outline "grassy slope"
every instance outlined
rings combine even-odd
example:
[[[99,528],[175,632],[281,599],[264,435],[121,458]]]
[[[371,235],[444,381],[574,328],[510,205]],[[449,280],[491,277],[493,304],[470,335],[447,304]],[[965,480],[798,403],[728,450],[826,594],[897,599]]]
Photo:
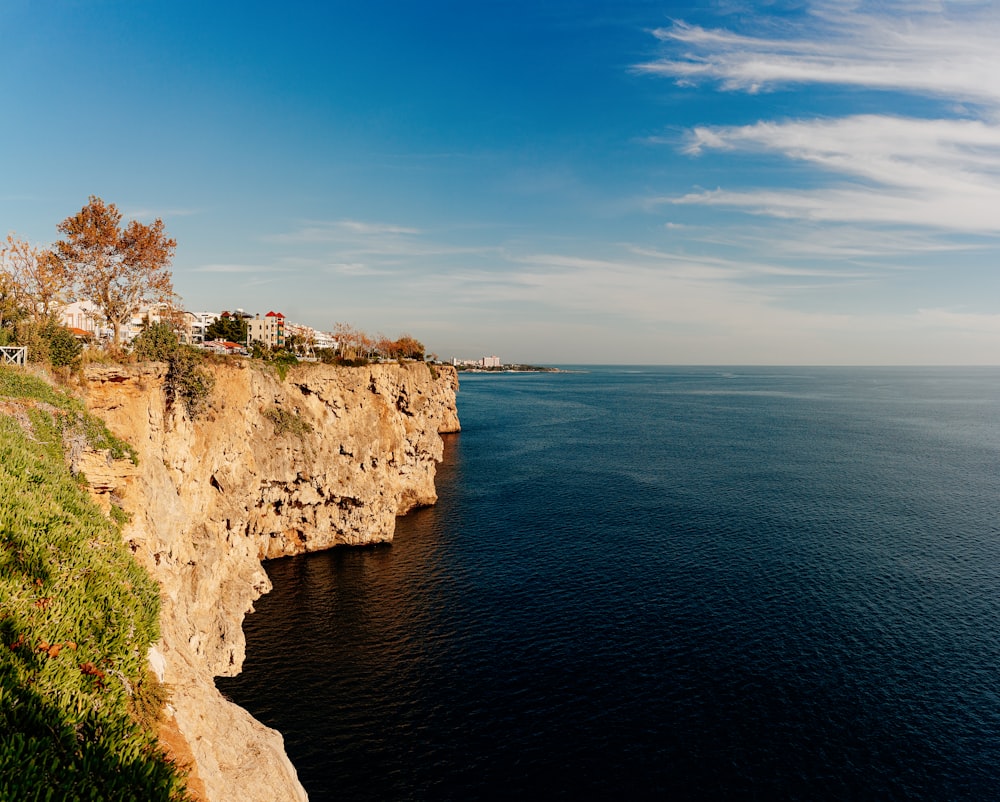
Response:
[[[182,781],[161,756],[150,733],[137,724],[136,708],[149,708],[148,696],[159,693],[144,667],[147,648],[157,638],[158,588],[123,545],[117,525],[105,517],[66,467],[63,452],[64,437],[84,437],[92,446],[109,449],[118,457],[129,454],[129,448],[109,434],[104,425],[86,414],[81,404],[17,369],[0,368],[0,799],[52,799],[163,800],[183,798]]]

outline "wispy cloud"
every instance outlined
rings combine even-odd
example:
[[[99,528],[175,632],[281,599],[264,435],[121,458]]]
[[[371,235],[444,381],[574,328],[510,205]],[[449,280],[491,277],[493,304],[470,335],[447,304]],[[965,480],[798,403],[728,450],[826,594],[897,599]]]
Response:
[[[928,230],[904,229],[863,224],[814,224],[801,218],[786,222],[773,222],[766,226],[747,225],[743,226],[707,227],[697,230],[686,228],[687,240],[714,247],[721,246],[730,250],[755,254],[760,258],[766,255],[780,262],[791,260],[798,264],[805,257],[814,262],[828,261],[840,264],[845,262],[877,264],[883,270],[900,270],[898,258],[919,254],[971,251],[996,246],[991,237],[980,239]]]
[[[837,2],[813,3],[803,27],[787,31],[787,36],[755,36],[679,23],[652,31],[664,44],[688,48],[681,54],[668,56],[635,66],[636,71],[673,77],[683,84],[716,79],[725,89],[757,92],[789,84],[824,84],[908,91],[956,100],[1000,105],[1000,84],[996,80],[1000,58],[996,43],[1000,37],[1000,25],[994,4],[933,3],[922,6],[900,1],[880,3],[873,12],[859,11],[860,4]]]
[[[919,309],[917,315],[921,322],[931,327],[955,330],[970,333],[991,335],[1000,339],[1000,314],[989,314],[943,309]]]
[[[191,208],[167,208],[163,209],[143,208],[139,208],[123,212],[124,219],[129,220],[149,220],[159,218],[171,218],[192,216],[198,214],[199,210]]]
[[[285,233],[269,235],[263,238],[267,241],[287,243],[311,243],[357,241],[369,241],[374,238],[382,238],[391,240],[406,239],[420,235],[421,231],[416,228],[394,224],[348,220],[331,221],[304,221],[297,230]]]
[[[738,208],[751,213],[787,219],[801,219],[820,222],[876,223],[939,228],[973,233],[1000,232],[1000,220],[996,219],[995,209],[1000,201],[1000,190],[967,194],[940,192],[936,194],[932,186],[923,193],[906,193],[884,189],[878,193],[868,188],[854,188],[813,191],[789,191],[775,190],[739,191],[714,190],[688,194],[672,200],[678,204],[697,204],[707,206]]]
[[[714,153],[774,154],[812,169],[811,185],[800,180],[796,189],[776,188],[702,190],[667,199],[670,203],[729,208],[782,219],[881,226],[913,226],[944,231],[1000,234],[1000,136],[1000,66],[1000,13],[993,4],[880,4],[874,12],[862,12],[855,3],[817,2],[795,29],[778,31],[786,35],[754,36],[679,24],[653,32],[667,46],[688,48],[684,53],[637,66],[639,71],[670,76],[682,83],[717,81],[726,89],[756,92],[792,84],[830,84],[886,90],[974,105],[931,118],[884,114],[856,114],[835,118],[765,121],[743,126],[695,126],[680,149],[692,156]]]
[[[898,364],[915,362],[988,362],[994,358],[1000,317],[936,309],[851,311],[812,303],[805,308],[794,297],[810,291],[815,301],[824,298],[824,286],[842,287],[848,282],[873,280],[873,276],[852,268],[846,271],[783,268],[762,263],[748,264],[741,259],[710,258],[625,246],[619,253],[597,258],[556,253],[537,253],[511,257],[513,268],[500,279],[496,273],[472,273],[452,277],[454,296],[486,316],[503,314],[502,310],[536,304],[551,308],[550,319],[604,327],[617,325],[641,347],[641,332],[670,346],[656,357],[665,361],[687,361],[695,353],[700,361],[721,362],[752,354],[759,360],[802,364],[843,363],[845,343],[852,349],[852,364]]]
[[[294,247],[328,245],[328,267],[334,272],[359,275],[365,270],[369,275],[397,271],[386,269],[431,257],[479,256],[499,253],[497,246],[466,246],[438,240],[432,233],[413,226],[351,220],[306,221],[295,231],[265,236],[263,241]]]
[[[416,235],[421,233],[419,229],[391,224],[365,222],[350,220],[342,220],[333,225],[359,234],[374,235]]]
[[[213,273],[246,274],[273,272],[281,269],[268,265],[226,264],[208,264],[194,268],[194,272]]]
[[[326,268],[326,272],[341,276],[350,277],[390,275],[393,271],[382,268],[377,268],[365,263],[357,262],[336,262],[329,264]]]
[[[600,258],[561,253],[532,253],[508,256],[512,268],[500,275],[494,272],[462,276],[467,292],[478,286],[484,299],[544,303],[549,306],[599,315],[613,314],[653,322],[669,320],[690,320],[707,315],[714,320],[735,314],[735,307],[740,307],[743,319],[750,308],[775,312],[785,296],[823,283],[852,281],[869,276],[861,270],[825,269],[779,265],[735,259],[674,253],[641,246],[620,245],[616,253]]]

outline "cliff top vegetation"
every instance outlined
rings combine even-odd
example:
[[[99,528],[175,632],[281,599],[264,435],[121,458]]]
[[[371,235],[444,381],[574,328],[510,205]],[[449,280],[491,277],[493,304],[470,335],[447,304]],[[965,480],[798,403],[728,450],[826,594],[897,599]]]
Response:
[[[48,246],[34,246],[12,234],[0,243],[0,345],[26,346],[28,361],[60,369],[54,374],[64,381],[72,377],[74,369],[91,362],[164,361],[170,365],[165,384],[168,404],[180,404],[193,419],[207,407],[212,388],[211,375],[200,366],[213,355],[190,345],[194,338],[189,314],[178,309],[169,266],[177,242],[166,235],[162,219],[146,224],[133,220],[123,225],[123,215],[114,204],[92,195],[85,207],[56,226],[63,238]],[[299,358],[346,366],[358,366],[381,360],[424,361],[424,345],[407,333],[393,339],[383,335],[371,336],[347,323],[335,323],[331,348],[318,347],[314,329],[290,325],[287,334],[267,344],[248,335],[247,315],[238,309],[238,314],[223,313],[207,327],[206,336],[229,343],[222,347],[258,358],[283,379]],[[108,343],[92,332],[68,328],[71,319],[63,316],[72,298],[90,303],[87,311],[77,315],[110,326],[114,335]],[[141,309],[143,331],[133,338]]]
[[[116,517],[106,517],[85,493],[85,478],[71,474],[63,450],[71,440],[127,458],[130,449],[84,412],[81,404],[20,369],[0,366],[0,799],[59,799],[184,800],[183,778],[159,751],[153,731],[165,692],[145,666],[148,648],[158,637],[159,589],[124,546]]]

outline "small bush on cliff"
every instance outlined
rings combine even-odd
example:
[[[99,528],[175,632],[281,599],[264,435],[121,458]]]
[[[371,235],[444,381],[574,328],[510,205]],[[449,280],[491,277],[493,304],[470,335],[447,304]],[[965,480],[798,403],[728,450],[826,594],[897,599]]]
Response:
[[[76,403],[36,379],[9,368],[0,370],[0,396],[10,413],[0,415],[0,799],[109,799],[183,800],[183,780],[158,749],[153,734],[138,724],[129,709],[144,672],[147,647],[158,638],[159,588],[123,545],[119,528],[97,508],[69,473],[62,451],[64,421]]]
[[[142,331],[133,341],[132,345],[134,357],[143,361],[156,361],[169,362],[179,346],[179,341],[177,335],[169,325],[164,323],[154,323]]]
[[[169,690],[148,667],[144,673],[133,686],[133,692],[129,699],[129,712],[133,719],[147,732],[155,732],[158,725],[163,718],[164,708],[169,699]]]
[[[10,328],[3,329],[0,345],[13,344],[28,346],[28,360],[33,363],[61,367],[71,366],[78,362],[84,347],[69,330],[54,318],[43,318],[39,320],[29,317],[23,317]]]
[[[274,423],[275,435],[291,434],[302,437],[313,431],[312,425],[298,415],[277,407],[271,407],[262,413]]]
[[[294,354],[284,351],[274,353],[270,360],[273,364],[278,374],[281,381],[284,381],[292,365],[298,364],[298,359]]]
[[[291,367],[299,362],[298,357],[289,350],[271,348],[258,341],[254,341],[251,345],[251,355],[253,359],[260,360],[274,368],[280,380],[284,381]]]
[[[168,400],[180,399],[192,420],[203,413],[207,407],[215,381],[213,376],[202,368],[203,361],[199,352],[190,346],[180,345],[170,361],[170,369],[167,376]]]
[[[167,323],[158,323],[148,326],[133,342],[133,356],[139,360],[167,362],[169,366],[165,386],[168,404],[180,401],[191,418],[195,418],[206,409],[214,384],[214,377],[202,368],[203,355],[194,348],[180,343],[175,333]]]

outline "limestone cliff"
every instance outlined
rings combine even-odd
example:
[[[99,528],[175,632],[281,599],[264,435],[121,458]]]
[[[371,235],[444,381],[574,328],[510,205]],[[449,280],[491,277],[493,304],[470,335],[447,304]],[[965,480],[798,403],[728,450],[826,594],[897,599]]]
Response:
[[[211,366],[217,380],[209,410],[193,422],[180,407],[167,408],[163,365],[89,367],[86,376],[87,406],[106,420],[111,429],[136,447],[140,461],[133,467],[78,454],[79,465],[96,488],[117,501],[132,517],[125,534],[134,553],[160,583],[163,601],[162,638],[150,660],[171,689],[176,725],[188,743],[208,800],[304,800],[305,795],[285,754],[281,737],[226,700],[216,689],[212,678],[239,673],[246,650],[241,625],[255,598],[271,589],[260,560],[347,544],[363,544],[391,540],[396,516],[436,500],[433,475],[443,447],[439,433],[459,430],[455,404],[458,377],[452,368],[410,364],[346,368],[312,364],[295,366],[283,380],[260,364],[241,360]]]

